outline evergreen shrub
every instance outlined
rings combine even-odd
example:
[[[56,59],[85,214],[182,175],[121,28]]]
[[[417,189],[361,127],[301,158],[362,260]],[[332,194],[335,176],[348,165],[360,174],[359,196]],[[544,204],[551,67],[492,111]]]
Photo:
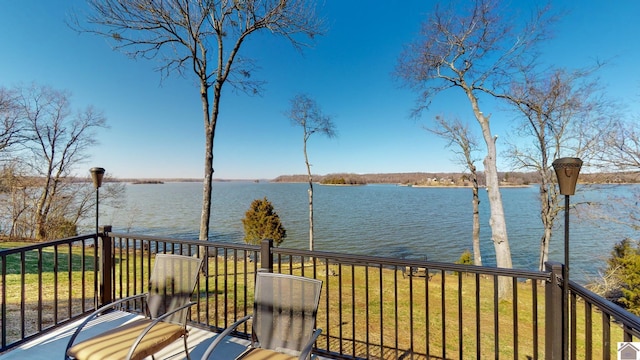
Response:
[[[245,231],[244,241],[249,244],[258,245],[263,239],[272,239],[275,246],[279,246],[286,237],[286,230],[282,224],[279,217],[270,201],[265,197],[262,199],[253,200],[242,221]]]

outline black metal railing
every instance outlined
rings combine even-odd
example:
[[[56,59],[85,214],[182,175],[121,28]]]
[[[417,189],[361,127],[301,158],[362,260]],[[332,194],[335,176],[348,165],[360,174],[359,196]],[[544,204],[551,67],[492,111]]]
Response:
[[[325,336],[318,341],[319,353],[338,354],[347,358],[421,359],[430,358],[480,358],[497,357],[518,358],[526,356],[539,357],[538,349],[545,343],[538,335],[542,329],[538,325],[545,312],[538,310],[541,296],[540,283],[549,277],[545,273],[459,265],[446,263],[407,260],[272,248],[274,271],[298,274],[324,280],[323,305],[320,309],[319,326],[323,327]],[[513,289],[509,297],[518,301],[501,301],[498,296],[498,280],[500,276],[510,278]],[[525,319],[520,314],[527,314],[533,318]],[[307,264],[298,268],[298,264]]]
[[[637,342],[640,338],[640,318],[617,305],[601,297],[576,283],[570,281],[570,297],[569,301],[570,325],[570,349],[571,359],[600,359],[601,357],[594,355],[600,353],[604,355],[602,359],[617,359],[617,342]],[[578,344],[585,344],[579,348]]]
[[[2,352],[41,333],[92,311],[96,305],[131,295],[145,292],[155,253],[176,253],[207,258],[197,288],[197,304],[191,314],[191,325],[218,332],[252,310],[254,276],[257,271],[269,271],[306,276],[323,280],[323,288],[317,323],[323,331],[314,351],[323,356],[348,359],[510,358],[561,358],[564,345],[561,339],[563,300],[561,264],[549,264],[546,272],[503,269],[444,263],[277,248],[267,240],[260,246],[183,240],[109,232],[109,226],[102,229],[100,249],[95,247],[92,235],[1,251]],[[569,351],[571,359],[605,359],[615,357],[617,341],[632,341],[639,338],[640,324],[639,318],[571,281]],[[508,278],[512,289],[506,296],[498,297],[499,278]],[[240,327],[234,335],[248,339],[251,324]]]
[[[97,289],[96,277],[98,272],[97,254],[95,245],[95,235],[87,235],[77,237],[47,242],[16,248],[0,250],[0,303],[1,351],[33,338],[44,332],[81,316],[94,309],[97,301],[96,293]]]

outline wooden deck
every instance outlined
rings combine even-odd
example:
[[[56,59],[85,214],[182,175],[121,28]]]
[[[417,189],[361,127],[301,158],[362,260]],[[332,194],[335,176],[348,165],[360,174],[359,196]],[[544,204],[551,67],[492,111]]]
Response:
[[[39,360],[63,359],[68,340],[75,329],[84,319],[77,321],[45,334],[7,352],[0,354],[0,360],[24,359]],[[121,312],[112,312],[101,317],[83,331],[78,340],[84,339],[106,330],[135,319],[137,315]],[[192,360],[200,359],[217,334],[197,328],[190,328],[188,343],[190,354]],[[232,359],[243,351],[249,342],[245,340],[229,337],[209,359]],[[182,340],[179,340],[164,350],[155,355],[156,360],[170,359],[186,359]]]

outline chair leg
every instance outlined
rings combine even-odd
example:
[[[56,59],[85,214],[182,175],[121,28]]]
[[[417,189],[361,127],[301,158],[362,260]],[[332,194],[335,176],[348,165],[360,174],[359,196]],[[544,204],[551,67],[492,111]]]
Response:
[[[185,350],[185,352],[187,360],[191,360],[190,357],[189,351],[188,350],[187,341],[187,337],[186,333],[183,337],[184,344]]]

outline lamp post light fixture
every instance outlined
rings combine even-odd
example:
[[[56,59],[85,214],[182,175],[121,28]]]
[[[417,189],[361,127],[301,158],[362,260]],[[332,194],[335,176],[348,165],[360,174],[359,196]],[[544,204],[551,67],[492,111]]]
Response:
[[[103,168],[99,167],[94,167],[90,169],[90,170],[94,187],[95,188],[97,189],[101,187],[105,171],[107,171]]]
[[[555,160],[552,164],[556,173],[560,194],[565,196],[565,208],[564,212],[565,216],[564,233],[564,256],[563,287],[564,291],[563,302],[563,335],[564,359],[569,359],[568,342],[568,332],[569,328],[568,321],[569,304],[568,300],[569,294],[569,217],[570,195],[574,195],[578,177],[581,167],[583,163],[581,159],[577,158],[560,158]]]
[[[97,235],[99,231],[99,188],[101,187],[105,171],[105,169],[100,167],[94,167],[90,169],[90,171],[94,187],[96,190],[96,225],[95,229],[96,233],[96,241],[97,239]]]

